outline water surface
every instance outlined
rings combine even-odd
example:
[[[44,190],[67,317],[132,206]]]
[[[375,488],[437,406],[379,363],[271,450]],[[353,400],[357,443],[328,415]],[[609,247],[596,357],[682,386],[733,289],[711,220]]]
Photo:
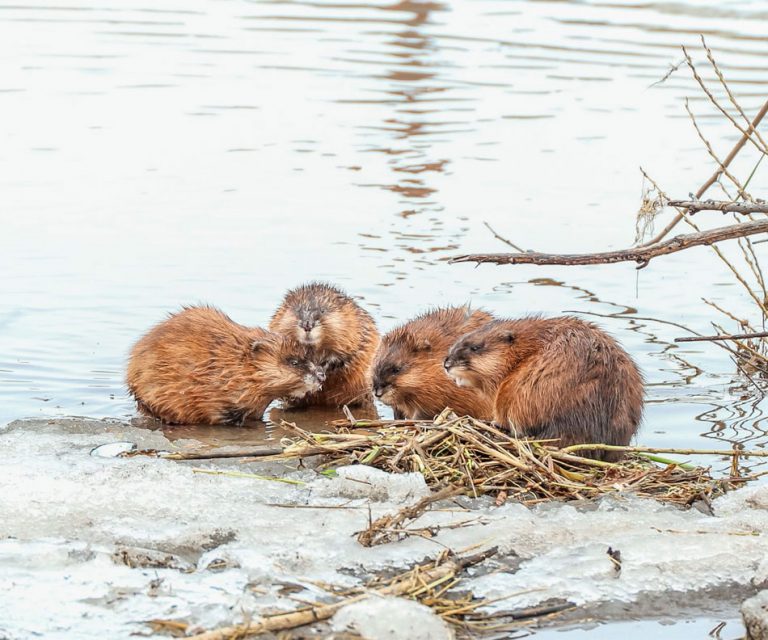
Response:
[[[682,330],[668,324],[627,318],[632,315],[677,322],[709,334],[716,313],[702,302],[702,296],[744,315],[750,303],[727,269],[704,247],[657,260],[639,273],[632,264],[576,268],[449,265],[445,259],[464,251],[505,249],[482,222],[527,249],[570,252],[621,248],[632,244],[642,185],[641,164],[671,194],[685,197],[707,178],[714,168],[684,113],[683,99],[688,96],[709,138],[723,156],[739,134],[716,117],[683,67],[657,85],[687,44],[700,62],[699,34],[703,33],[751,114],[766,96],[768,14],[762,2],[507,1],[362,3],[352,2],[120,0],[101,4],[0,5],[0,191],[2,198],[0,259],[0,424],[14,418],[66,415],[130,418],[136,413],[123,385],[124,362],[131,343],[152,324],[183,304],[204,301],[221,307],[240,323],[265,324],[287,288],[311,279],[330,279],[358,297],[385,330],[431,305],[471,301],[504,315],[571,310],[606,315],[592,318],[619,338],[641,364],[648,381],[648,411],[639,441],[648,445],[699,447],[765,446],[764,408],[744,386],[727,354],[711,345],[673,345]],[[768,166],[754,177],[751,190],[759,196]],[[720,223],[719,214],[699,214],[704,225]],[[746,159],[734,169],[743,177],[751,168]]]

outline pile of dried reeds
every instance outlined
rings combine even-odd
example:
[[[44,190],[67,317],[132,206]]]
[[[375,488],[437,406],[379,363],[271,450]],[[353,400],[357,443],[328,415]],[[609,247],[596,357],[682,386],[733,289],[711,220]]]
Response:
[[[608,494],[627,493],[680,505],[689,505],[699,499],[707,501],[735,480],[715,480],[706,468],[663,460],[663,465],[633,452],[616,463],[583,457],[574,453],[584,445],[559,449],[550,442],[520,439],[489,424],[470,417],[458,417],[447,411],[433,421],[376,421],[362,420],[336,423],[337,432],[310,433],[292,425],[284,424],[296,433],[296,437],[283,439],[284,449],[278,458],[301,458],[324,455],[321,466],[335,466],[358,463],[370,465],[391,472],[420,472],[434,491],[456,486],[465,495],[495,494],[500,500],[511,499],[530,505],[545,501],[590,499]],[[607,448],[596,444],[595,449]]]

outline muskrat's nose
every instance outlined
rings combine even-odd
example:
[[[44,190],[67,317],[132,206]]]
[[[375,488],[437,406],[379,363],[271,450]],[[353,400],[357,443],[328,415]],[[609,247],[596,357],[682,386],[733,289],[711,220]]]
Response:
[[[451,357],[446,357],[444,361],[443,365],[446,370],[450,369],[454,364],[454,362]]]
[[[384,390],[382,386],[378,385],[374,385],[374,394],[377,398],[381,398],[383,396]]]
[[[318,368],[315,373],[315,375],[317,379],[320,383],[324,382],[326,379],[326,374],[324,370],[320,368]]]

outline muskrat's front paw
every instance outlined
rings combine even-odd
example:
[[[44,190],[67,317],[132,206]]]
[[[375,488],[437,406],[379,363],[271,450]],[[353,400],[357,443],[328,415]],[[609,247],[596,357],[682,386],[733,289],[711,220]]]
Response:
[[[345,360],[339,357],[335,356],[331,356],[322,363],[323,368],[326,373],[340,370],[344,368],[347,364]]]

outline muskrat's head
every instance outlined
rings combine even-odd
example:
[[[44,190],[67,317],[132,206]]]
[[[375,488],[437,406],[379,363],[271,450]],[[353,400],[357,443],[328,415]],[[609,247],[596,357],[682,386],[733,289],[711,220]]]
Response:
[[[502,321],[492,321],[486,325],[461,337],[450,349],[443,363],[445,370],[458,386],[482,389],[487,389],[497,384],[508,373],[511,351],[516,348],[516,333],[510,323]]]
[[[265,376],[264,384],[278,397],[300,398],[306,395],[320,390],[326,378],[326,367],[317,360],[317,354],[306,345],[292,338],[273,334],[253,339],[251,346],[253,354],[260,363],[260,368]]]
[[[419,387],[424,383],[424,362],[435,360],[439,368],[439,361],[432,357],[432,349],[430,341],[426,339],[418,339],[408,333],[396,330],[387,335],[383,338],[373,363],[373,385],[374,395],[387,405],[394,405],[398,401],[418,392]]]
[[[354,303],[344,294],[332,286],[319,283],[314,283],[294,289],[288,293],[283,303],[284,310],[276,315],[270,328],[284,335],[293,337],[299,342],[317,348],[323,348],[330,344],[336,344],[343,337],[347,324],[344,314]]]

